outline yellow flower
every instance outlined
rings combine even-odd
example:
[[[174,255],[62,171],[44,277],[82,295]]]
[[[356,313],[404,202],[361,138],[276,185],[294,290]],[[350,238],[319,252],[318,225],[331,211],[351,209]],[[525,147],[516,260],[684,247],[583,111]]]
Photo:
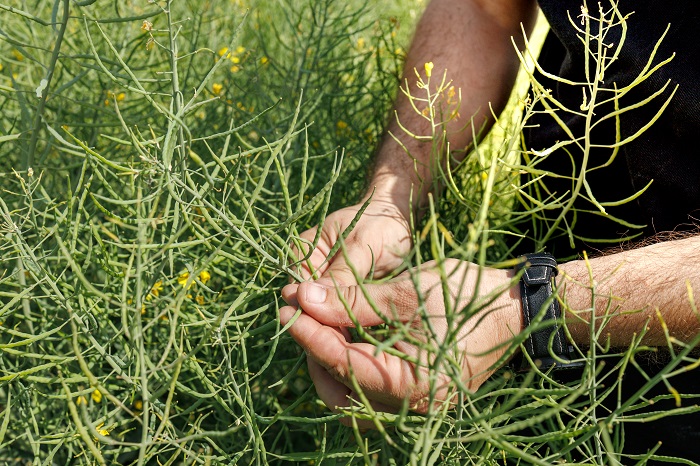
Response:
[[[230,60],[232,63],[236,64],[240,63],[240,58],[236,56],[232,56]]]
[[[238,46],[235,51],[236,54],[241,54],[246,51],[245,47],[241,46]]]
[[[260,63],[263,65],[267,64],[269,60],[268,57],[263,56],[263,57],[260,58]],[[2,68],[1,69],[1,64],[0,67],[0,72]]]
[[[110,104],[106,102],[112,101],[110,100],[114,99],[118,102],[124,101],[125,97],[125,93],[121,92],[117,94],[111,91],[107,91],[107,95],[108,99],[105,100],[105,105],[109,105]]]
[[[4,67],[3,66],[0,62],[0,73],[2,71]]]
[[[153,286],[150,291],[150,294],[154,296],[158,297],[161,290],[162,292],[163,288],[163,284],[161,280],[158,280]]]
[[[202,305],[204,304],[204,297],[200,295],[197,295],[195,298],[195,302],[196,300],[197,304]]]
[[[214,83],[212,86],[212,90],[214,94],[219,95],[222,91],[224,86],[218,83]]]
[[[102,423],[97,426],[96,427],[96,431],[101,435],[107,437],[105,436],[109,436],[109,431],[103,428],[104,424],[105,423]]]
[[[229,51],[228,47],[221,47],[223,48],[219,49],[218,54],[219,56],[224,57],[224,55],[227,55]]]
[[[87,405],[87,402],[84,396],[83,397],[82,395],[78,397],[76,401],[76,405],[80,406],[81,405]]]
[[[345,122],[341,120],[339,120],[336,125],[336,126],[338,130],[343,130],[347,128],[348,126],[349,125]]]
[[[204,284],[205,284],[211,279],[211,275],[208,271],[204,270],[199,274],[199,280]]]
[[[24,59],[24,57],[22,53],[15,49],[13,49],[12,52],[13,55],[17,61],[23,61]]]
[[[363,38],[359,38],[357,41],[357,46],[359,49],[363,49],[365,45],[365,39]]]
[[[143,409],[143,402],[140,400],[136,400],[133,406],[135,410],[139,410],[139,411]]]
[[[232,73],[238,73],[236,72],[240,71],[240,67],[236,65],[232,66],[230,69],[231,74]]]
[[[189,272],[184,272],[178,277],[177,282],[183,287],[191,288],[195,284],[194,280],[187,286],[187,283],[190,277]],[[211,275],[208,271],[204,270],[198,274],[198,278],[204,285],[211,279]],[[187,295],[188,298],[191,298],[191,295]]]
[[[189,274],[188,272],[184,272],[179,276],[177,280],[179,284],[184,288],[187,284],[189,278]],[[192,286],[194,282],[190,283],[188,288]]]
[[[142,24],[141,28],[144,32],[148,32],[152,30],[153,29],[153,25],[150,21],[146,20],[144,20]]]
[[[429,79],[431,77],[432,71],[434,66],[432,62],[426,62],[424,66],[426,75]]]
[[[97,389],[96,389],[92,392],[91,397],[95,403],[101,403],[102,399],[102,395],[100,391]]]

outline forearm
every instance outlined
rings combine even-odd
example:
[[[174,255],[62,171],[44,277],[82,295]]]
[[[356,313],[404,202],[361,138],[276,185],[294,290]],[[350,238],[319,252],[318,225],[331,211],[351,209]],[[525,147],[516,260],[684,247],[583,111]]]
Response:
[[[522,39],[521,22],[529,32],[536,17],[535,3],[530,0],[433,0],[428,6],[417,27],[413,43],[407,57],[403,82],[408,86],[409,93],[414,96],[425,97],[425,91],[418,88],[414,68],[424,75],[424,64],[431,61],[434,65],[430,87],[433,94],[444,73],[456,90],[461,89],[462,99],[458,116],[441,128],[447,131],[449,147],[453,149],[465,149],[472,140],[472,125],[468,122],[473,116],[473,127],[478,129],[488,124],[491,117],[491,106],[497,113],[505,105],[519,65],[510,37]],[[404,212],[425,202],[433,184],[434,153],[432,139],[417,140],[406,134],[402,126],[415,135],[431,136],[434,124],[414,109],[408,97],[400,91],[396,104],[396,117],[391,116],[388,131],[378,151],[370,185],[370,192],[376,188],[375,197],[386,199],[397,203]],[[413,206],[408,206],[408,200],[413,189]]]
[[[560,266],[559,286],[563,286],[563,297],[568,308],[566,314],[572,336],[576,342],[585,345],[590,341],[590,331],[591,309],[595,307],[596,329],[600,328],[606,314],[613,316],[601,331],[597,341],[604,343],[609,337],[611,345],[619,347],[628,345],[634,335],[639,335],[646,326],[647,331],[642,342],[650,346],[665,346],[667,342],[662,321],[666,324],[670,336],[685,342],[700,332],[700,318],[691,305],[687,285],[697,292],[700,288],[700,235],[688,238],[660,243],[589,260],[590,270],[584,260],[573,261]]]

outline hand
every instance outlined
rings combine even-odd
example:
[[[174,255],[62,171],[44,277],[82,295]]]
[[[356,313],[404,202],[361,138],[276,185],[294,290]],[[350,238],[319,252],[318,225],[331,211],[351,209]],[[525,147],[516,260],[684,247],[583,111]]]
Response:
[[[482,267],[453,259],[447,259],[443,264],[447,279],[445,289],[435,262],[407,271],[384,284],[365,284],[366,297],[359,285],[334,287],[312,282],[287,285],[282,292],[283,298],[292,305],[279,309],[282,324],[289,322],[299,305],[304,310],[289,329],[289,333],[307,352],[308,367],[319,396],[329,408],[335,411],[349,407],[357,396],[353,387],[353,377],[376,411],[395,412],[407,399],[411,410],[425,413],[429,407],[429,383],[426,376],[428,363],[434,361],[434,355],[420,348],[430,347],[435,348],[451,337],[455,343],[452,357],[459,375],[469,390],[475,390],[495,371],[497,362],[508,348],[507,342],[524,328],[518,285],[512,281],[513,272]],[[341,295],[362,328],[394,321],[393,330],[407,332],[390,350],[378,352],[374,345],[366,342],[352,342],[346,329],[355,325],[341,300]],[[446,372],[440,374],[441,383],[435,401],[450,401],[449,377]],[[451,325],[446,316],[446,302],[454,311]],[[469,316],[464,309],[474,297],[473,315]],[[424,305],[421,304],[412,280],[417,280]],[[377,313],[370,304],[370,300],[376,304]],[[345,425],[352,422],[344,418]],[[361,427],[372,427],[366,423]]]
[[[352,265],[361,277],[367,277],[374,261],[374,278],[381,278],[400,266],[405,255],[410,251],[411,241],[408,221],[404,213],[399,210],[393,202],[384,200],[372,200],[353,229],[344,241],[346,255],[352,258]],[[339,283],[350,284],[356,283],[355,277],[345,260],[343,252],[339,250],[331,259],[325,260],[328,254],[343,232],[352,222],[363,204],[359,204],[338,210],[327,216],[323,225],[317,246],[312,252],[308,260],[300,262],[300,274],[305,279],[312,278],[313,270],[317,271],[316,277],[321,277],[321,282],[331,286],[334,280]],[[297,253],[300,258],[308,254],[309,244],[314,240],[318,227],[315,227],[300,234],[305,241],[303,254]]]

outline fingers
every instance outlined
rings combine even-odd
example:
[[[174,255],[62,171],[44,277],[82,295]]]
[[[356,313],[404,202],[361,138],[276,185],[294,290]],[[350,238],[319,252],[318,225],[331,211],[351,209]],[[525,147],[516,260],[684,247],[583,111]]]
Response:
[[[335,242],[329,240],[333,238],[324,238],[325,231],[313,251],[309,254],[310,243],[303,243],[303,255],[295,246],[293,249],[299,261],[299,272],[304,280],[325,276],[332,277],[339,283],[350,284],[357,283],[356,275],[362,278],[366,278],[372,269],[374,259],[373,252],[368,244],[363,244],[351,238],[344,245],[344,250],[337,250],[332,257],[328,257]],[[309,242],[313,241],[316,230],[315,229],[302,233],[301,237]],[[349,264],[345,257],[352,258]],[[308,259],[302,259],[308,255]]]
[[[319,241],[315,248],[311,250],[313,241],[315,237],[318,227],[314,227],[301,233],[299,244],[292,244],[292,250],[295,256],[295,260],[298,261],[297,269],[299,274],[305,280],[309,280],[313,275],[317,270],[318,276],[328,267],[328,263],[324,264],[325,259],[329,249],[323,241]]]
[[[344,247],[337,251],[334,257],[330,258],[328,266],[322,271],[321,276],[341,284],[351,285],[357,283],[357,277],[363,279],[369,276],[374,260],[374,254],[369,245],[360,243],[352,240],[349,240],[344,243]]]
[[[351,389],[335,379],[320,365],[311,357],[307,357],[307,363],[310,376],[314,383],[318,395],[332,412],[338,412],[338,409],[346,408],[350,406],[350,402],[348,398],[351,393]]]
[[[408,223],[396,206],[390,203],[374,201],[363,213],[361,218],[344,240],[343,249],[330,254],[347,228],[355,222],[357,214],[365,207],[359,205],[351,206],[332,213],[326,218],[319,235],[318,226],[303,232],[292,248],[299,263],[299,273],[304,280],[326,276],[334,276],[337,282],[353,285],[356,281],[353,267],[359,277],[366,278],[374,266],[374,271],[377,276],[383,276],[402,264],[402,257],[410,250],[411,238]],[[351,260],[352,268],[348,265],[347,260]],[[318,242],[314,242],[318,233]]]
[[[400,406],[403,400],[411,395],[416,385],[416,376],[410,363],[398,357],[381,352],[375,355],[376,349],[372,344],[347,342],[341,333],[335,328],[322,324],[305,313],[301,313],[297,320],[288,330],[290,334],[314,361],[323,368],[335,380],[341,383],[347,388],[352,387],[352,377],[371,400],[395,407]],[[285,324],[291,319],[295,312],[294,308],[290,306],[279,309],[281,322]],[[331,403],[347,407],[322,388],[323,394],[319,393],[321,397],[327,396]],[[332,390],[333,385],[329,383],[328,385]]]
[[[309,373],[312,379],[319,397],[332,412],[337,413],[343,410],[347,410],[358,406],[360,396],[351,389],[342,383],[333,378],[328,371],[319,364],[312,358],[308,356],[307,361]],[[396,408],[377,402],[370,400],[370,406],[376,412],[396,412]],[[357,425],[361,430],[370,429],[376,427],[372,421],[364,420],[356,420]],[[344,417],[338,421],[347,426],[352,426],[352,417]]]
[[[333,281],[325,277],[315,282],[304,282],[300,284],[290,284],[283,288],[282,296],[288,304],[298,304],[307,313],[322,324],[337,327],[355,327],[352,316],[361,326],[373,326],[392,321],[401,321],[405,322],[411,319],[419,305],[416,292],[410,281],[406,279],[399,279],[379,285],[375,284],[364,285],[364,290],[358,285],[347,286],[342,284],[334,285]]]

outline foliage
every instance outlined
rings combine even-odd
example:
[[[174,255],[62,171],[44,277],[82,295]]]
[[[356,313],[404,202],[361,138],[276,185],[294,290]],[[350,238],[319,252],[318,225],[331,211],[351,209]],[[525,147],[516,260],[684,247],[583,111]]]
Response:
[[[2,194],[2,385],[4,422],[0,437],[3,453],[21,461],[98,463],[107,462],[261,462],[318,456],[319,442],[343,443],[334,428],[318,423],[325,411],[316,402],[298,350],[281,330],[276,316],[279,286],[287,281],[290,238],[321,220],[331,203],[345,202],[361,188],[363,170],[388,110],[400,60],[395,41],[396,21],[372,21],[367,12],[323,0],[299,6],[294,2],[245,6],[232,2],[114,2],[112,8],[59,1],[29,10],[3,10],[4,63],[0,99],[3,140],[0,157],[4,182]],[[341,171],[351,182],[335,185]]]
[[[447,464],[518,462],[549,464],[553,458],[598,460],[621,444],[619,417],[629,414],[637,400],[625,400],[602,423],[593,408],[620,385],[614,372],[633,361],[634,345],[617,366],[601,374],[593,351],[584,380],[564,385],[535,370],[521,376],[504,369],[474,395],[455,380],[460,400],[456,409],[438,408],[425,415],[371,413],[359,405],[350,415],[385,421],[383,432],[363,433],[341,427],[317,398],[305,370],[304,355],[278,324],[279,289],[292,275],[290,246],[301,231],[322,221],[329,209],[354,201],[363,187],[364,173],[396,91],[407,27],[397,28],[409,18],[381,17],[377,11],[333,0],[241,2],[185,1],[67,2],[1,5],[0,136],[1,212],[0,319],[0,446],[2,461],[31,464],[232,464],[304,463]],[[444,226],[433,214],[417,232],[413,264],[427,254],[438,260],[449,255],[484,263],[508,257],[500,231],[514,232],[535,208],[513,214],[509,204],[526,188],[513,183],[513,172],[537,167],[517,165],[519,134],[526,114],[487,155],[475,151],[448,185],[455,202],[441,206],[441,220],[458,210],[466,230]],[[661,380],[689,354],[691,344],[675,356]],[[488,207],[496,192],[506,202],[496,209]],[[451,351],[447,342],[428,350],[444,355]],[[535,87],[534,99],[547,102],[551,97]],[[575,181],[585,187],[585,165]],[[442,137],[438,120],[432,137]]]

